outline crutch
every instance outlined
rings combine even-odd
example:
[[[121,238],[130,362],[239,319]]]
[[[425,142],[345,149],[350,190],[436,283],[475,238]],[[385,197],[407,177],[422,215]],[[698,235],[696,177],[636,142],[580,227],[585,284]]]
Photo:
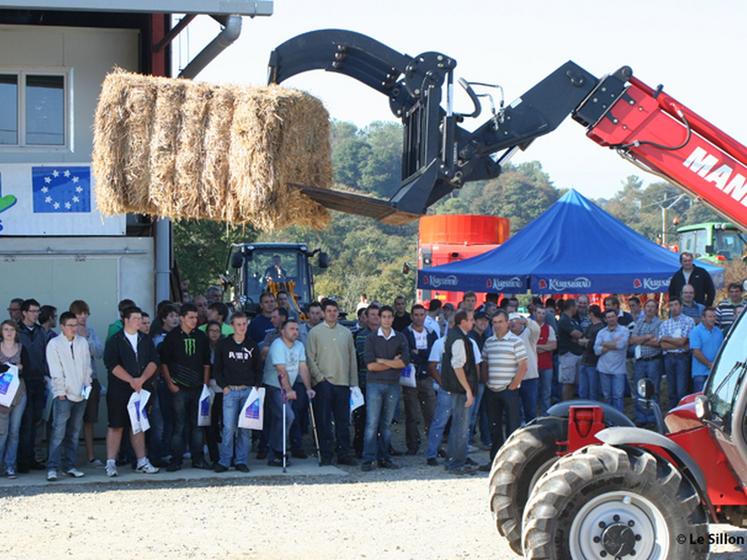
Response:
[[[319,441],[313,406],[313,399],[309,399],[309,413],[310,413],[312,429],[314,437],[315,447],[315,451],[319,462],[319,466],[321,466],[321,457],[320,450]]]
[[[281,395],[282,417],[282,449],[283,447],[282,465],[283,473],[287,473],[287,454],[286,449],[287,445],[286,438],[287,434],[286,427],[286,402],[287,404],[286,392],[283,386],[282,381],[282,376],[278,375],[280,385]]]

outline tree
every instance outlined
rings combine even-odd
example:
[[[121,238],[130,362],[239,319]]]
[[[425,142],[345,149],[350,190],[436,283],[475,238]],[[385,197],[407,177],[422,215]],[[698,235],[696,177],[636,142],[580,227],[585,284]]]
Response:
[[[623,183],[623,187],[609,201],[598,201],[600,206],[627,225],[653,241],[660,241],[663,225],[667,228],[667,244],[675,242],[677,227],[690,224],[724,220],[720,216],[700,201],[689,196],[679,187],[664,181],[654,182],[644,188],[642,180],[636,176],[629,176]],[[662,207],[667,208],[666,224],[662,224]]]
[[[332,159],[335,182],[354,187],[361,183],[361,171],[360,162],[368,159],[370,152],[370,147],[358,134],[357,129],[351,130],[349,123],[338,123],[333,125],[333,144]]]
[[[374,122],[365,129],[363,133],[367,139],[367,143],[370,148],[367,160],[362,165],[361,188],[381,196],[388,198],[394,194],[400,185],[401,179],[402,128],[399,124],[387,122]]]
[[[173,223],[174,252],[181,278],[188,280],[192,294],[202,292],[209,286],[219,282],[219,275],[226,270],[226,261],[231,243],[254,240],[256,232],[249,227],[234,227],[218,222],[203,220],[186,220]]]
[[[614,197],[602,206],[605,210],[613,215],[630,227],[637,229],[640,224],[640,216],[642,204],[641,199],[643,188],[643,182],[638,176],[630,175],[622,183],[622,189],[616,193]]]
[[[547,174],[543,171],[539,162],[529,162],[516,166],[506,165],[499,177],[489,181],[469,183],[450,197],[434,206],[435,213],[472,213],[506,217],[510,219],[512,232],[516,232],[537,217],[559,199],[560,193],[552,184]]]

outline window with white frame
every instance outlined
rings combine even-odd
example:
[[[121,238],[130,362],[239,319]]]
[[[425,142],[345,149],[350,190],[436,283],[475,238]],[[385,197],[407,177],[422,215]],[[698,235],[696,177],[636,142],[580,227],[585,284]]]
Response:
[[[45,147],[62,148],[68,144],[67,124],[69,120],[67,112],[68,80],[65,71],[53,72],[26,70],[5,70],[0,67],[0,147]]]

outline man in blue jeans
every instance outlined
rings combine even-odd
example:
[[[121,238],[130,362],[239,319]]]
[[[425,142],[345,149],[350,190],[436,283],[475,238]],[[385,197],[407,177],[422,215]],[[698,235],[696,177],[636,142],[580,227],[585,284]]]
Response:
[[[214,466],[215,472],[222,473],[229,469],[233,460],[236,470],[242,472],[249,472],[248,459],[250,447],[250,430],[238,427],[238,417],[252,389],[260,384],[261,378],[259,350],[255,341],[248,337],[248,318],[244,312],[233,313],[231,324],[234,330],[233,334],[220,340],[215,353],[215,362],[213,368],[216,382],[223,392],[222,406],[223,410],[223,428],[218,461]]]
[[[626,328],[618,324],[618,311],[609,307],[604,314],[607,327],[598,332],[594,345],[594,352],[599,357],[597,368],[600,378],[600,386],[603,400],[624,414],[624,393],[627,380],[627,373],[626,356],[630,331]]]
[[[645,302],[643,318],[636,320],[635,326],[628,341],[633,348],[634,364],[634,378],[636,386],[639,380],[646,378],[652,381],[654,385],[654,400],[658,403],[662,370],[662,358],[658,335],[661,324],[658,314],[658,303],[652,299]],[[640,401],[635,397],[635,423],[640,426],[655,422],[655,417],[652,408],[646,409]]]
[[[533,319],[525,317],[516,312],[509,315],[509,324],[511,333],[521,339],[525,346],[527,357],[527,370],[521,381],[519,388],[520,406],[520,418],[523,423],[528,423],[536,417],[539,392],[539,378],[537,352],[536,348],[540,333],[540,327]]]
[[[166,471],[173,472],[182,469],[182,460],[186,445],[185,436],[187,425],[191,431],[190,443],[191,459],[193,468],[206,469],[210,467],[204,459],[203,446],[203,428],[197,425],[197,415],[200,395],[203,385],[209,385],[211,367],[209,342],[205,333],[197,329],[198,313],[195,305],[187,303],[180,307],[180,326],[168,333],[160,347],[163,375],[173,399],[173,429],[171,446],[172,456]]]
[[[300,377],[310,399],[314,398],[315,392],[311,387],[304,346],[299,340],[299,328],[297,320],[292,318],[285,321],[281,328],[281,337],[273,342],[265,362],[263,379],[267,392],[267,402],[272,420],[269,442],[270,446],[269,466],[279,467],[283,465],[283,456],[286,451],[283,441],[284,435],[287,439],[289,427],[296,418],[291,403],[298,398],[293,386]],[[285,422],[283,422],[283,408],[285,408]]]
[[[49,452],[47,480],[54,481],[58,479],[57,469],[61,466],[67,475],[78,478],[85,475],[76,468],[79,435],[82,428],[87,396],[85,389],[90,388],[92,375],[90,350],[86,339],[76,334],[78,323],[74,313],[66,312],[59,317],[62,335],[51,339],[46,348],[46,357],[51,379],[53,398],[53,424],[49,447]]]
[[[454,317],[455,328],[449,330],[444,345],[444,351],[441,363],[441,387],[438,395],[436,417],[434,421],[434,428],[438,426],[441,419],[450,413],[452,421],[447,450],[446,470],[454,474],[472,474],[476,470],[471,466],[466,466],[470,414],[478,384],[478,369],[473,346],[468,334],[475,324],[471,311],[459,310]],[[434,438],[439,439],[442,435],[438,429],[432,429],[429,435],[429,455],[434,445]]]
[[[682,313],[681,302],[678,297],[669,301],[670,318],[662,322],[659,331],[659,342],[664,355],[664,371],[667,378],[669,398],[669,409],[675,407],[678,403],[689,391],[690,375],[690,365],[691,355],[689,347],[689,333],[695,326],[694,321]]]
[[[436,394],[436,405],[433,420],[429,429],[426,456],[426,465],[431,466],[439,466],[437,458],[446,426],[452,416],[453,400],[448,392],[441,390],[442,380],[440,372],[443,359],[446,335],[436,340],[428,358],[428,370],[437,387]],[[474,339],[470,338],[476,366],[479,368],[482,361],[481,353],[477,344]],[[448,322],[449,330],[454,330],[453,315]],[[472,459],[466,458],[465,464],[473,463]],[[467,440],[464,445],[469,445]],[[465,449],[466,454],[469,449]]]
[[[409,365],[409,346],[404,335],[393,329],[394,311],[390,306],[383,306],[380,311],[381,324],[376,332],[371,332],[365,340],[364,359],[367,366],[366,399],[366,421],[364,433],[364,439],[362,471],[371,471],[374,467],[374,462],[378,461],[378,467],[389,469],[400,468],[390,460],[391,425],[399,399],[400,391],[399,380],[401,370]]]

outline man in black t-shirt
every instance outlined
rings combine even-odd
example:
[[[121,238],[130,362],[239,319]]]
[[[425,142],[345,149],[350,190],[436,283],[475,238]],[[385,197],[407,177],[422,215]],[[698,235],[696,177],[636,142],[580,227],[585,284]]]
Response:
[[[197,329],[198,315],[197,308],[192,304],[182,304],[180,311],[180,327],[169,332],[160,347],[162,373],[168,388],[173,395],[173,431],[171,444],[172,458],[167,470],[172,472],[181,469],[185,445],[184,429],[188,424],[192,432],[190,446],[192,466],[196,468],[209,468],[203,457],[203,429],[197,426],[197,414],[202,386],[209,384],[210,372],[210,353],[209,342],[205,334]]]

